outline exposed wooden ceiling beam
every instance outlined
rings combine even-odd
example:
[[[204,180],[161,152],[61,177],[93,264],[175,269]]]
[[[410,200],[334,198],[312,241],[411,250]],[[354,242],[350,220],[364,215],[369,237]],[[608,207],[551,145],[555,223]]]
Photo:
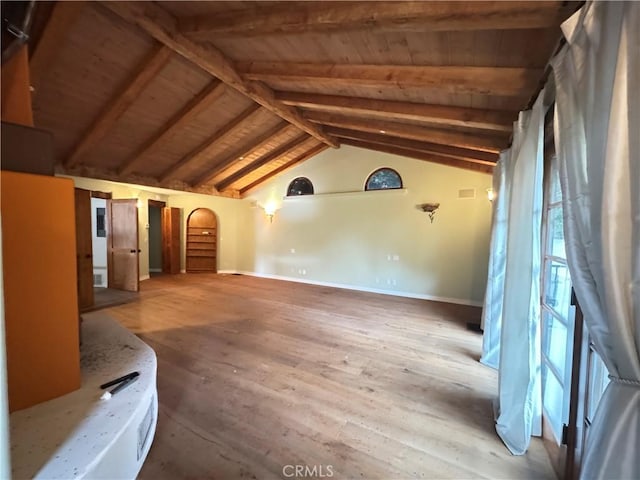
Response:
[[[394,146],[420,151],[431,154],[439,155],[491,166],[495,165],[498,159],[498,154],[481,151],[424,142],[414,140],[395,137],[388,135],[368,133],[333,127],[330,127],[326,130],[338,138],[362,141],[381,145]]]
[[[389,119],[403,119],[425,121],[446,125],[462,126],[508,132],[512,132],[513,122],[518,113],[504,111],[477,109],[452,106],[426,104],[398,101],[316,94],[293,92],[276,92],[276,97],[287,105],[345,114],[363,114],[379,116]]]
[[[168,189],[167,185],[163,185],[155,178],[139,174],[121,175],[114,171],[105,169],[99,166],[82,164],[72,168],[66,168],[62,165],[56,166],[56,173],[72,176],[104,180],[122,183],[126,183]],[[168,187],[173,190],[216,196],[222,196],[232,198],[240,198],[239,191],[230,189],[223,192],[218,192],[211,187],[205,186],[206,187],[195,188],[183,182],[174,182]]]
[[[54,4],[51,14],[37,43],[31,54],[29,62],[30,70],[30,82],[37,92],[41,82],[49,69],[53,64],[70,29],[79,17],[82,10],[85,5],[84,1],[71,2],[59,1]]]
[[[98,116],[76,145],[73,151],[63,163],[67,168],[78,164],[89,150],[105,136],[116,122],[136,100],[142,91],[166,64],[172,54],[171,50],[162,45],[157,45],[146,59],[126,81],[113,97],[109,101],[106,107]]]
[[[282,122],[251,141],[248,145],[245,145],[230,154],[220,161],[215,163],[212,168],[205,172],[197,179],[191,183],[195,186],[200,186],[206,184],[233,164],[238,161],[240,161],[254,152],[261,149],[279,135],[297,128],[286,122]]]
[[[230,175],[215,185],[215,188],[219,191],[223,190],[237,181],[253,172],[255,170],[268,163],[288,154],[299,147],[301,144],[309,139],[308,135],[302,134],[282,145]]]
[[[338,86],[363,86],[381,88],[417,87],[434,89],[457,94],[472,94],[528,97],[536,87],[543,70],[538,68],[503,67],[446,66],[388,65],[368,65],[259,62],[237,62],[236,67],[247,80],[287,82],[298,85],[328,84]]]
[[[449,130],[431,128],[418,125],[387,121],[349,117],[321,112],[308,112],[306,115],[311,121],[326,125],[373,133],[383,133],[398,137],[445,145],[449,145],[488,152],[496,153],[507,146],[508,137],[494,135],[490,136],[473,134]]]
[[[366,149],[403,156],[440,164],[489,174],[493,173],[493,167],[488,165],[483,165],[479,164],[442,156],[404,148],[376,144],[372,143],[348,139],[341,142],[344,144]]]
[[[203,157],[210,155],[212,150],[223,140],[229,135],[235,131],[242,128],[248,123],[252,121],[254,116],[260,112],[261,106],[254,103],[230,122],[225,124],[208,138],[198,147],[192,151],[175,164],[170,166],[166,171],[161,174],[159,180],[164,183],[176,179],[183,170],[188,166],[193,164]]]
[[[118,174],[125,175],[131,173],[137,168],[145,157],[154,151],[165,141],[171,138],[181,129],[193,122],[196,118],[219,98],[225,92],[225,86],[219,80],[213,80],[210,84],[203,89],[199,94],[190,101],[178,112],[154,135],[118,168]]]
[[[329,32],[339,30],[365,29],[370,30],[431,31],[484,30],[544,28],[558,26],[571,12],[560,2],[479,2],[375,2],[375,7],[368,2],[326,2],[307,5],[301,4],[263,7],[259,6],[245,10],[187,17],[179,20],[181,31],[203,38],[239,35],[243,36],[273,34],[313,32]]]
[[[249,191],[254,189],[271,178],[283,172],[292,168],[298,164],[320,153],[328,148],[328,146],[324,144],[319,144],[290,161],[275,169],[244,187],[240,189],[240,194],[243,195]]]
[[[160,6],[152,2],[101,2],[104,6],[130,23],[137,25],[150,35],[188,60],[264,107],[271,112],[332,147],[338,147],[336,140],[329,137],[317,126],[312,124],[302,117],[297,110],[276,100],[273,92],[265,83],[248,81],[242,78],[235,69],[233,62],[211,44],[199,44],[189,39],[178,31],[177,20]]]

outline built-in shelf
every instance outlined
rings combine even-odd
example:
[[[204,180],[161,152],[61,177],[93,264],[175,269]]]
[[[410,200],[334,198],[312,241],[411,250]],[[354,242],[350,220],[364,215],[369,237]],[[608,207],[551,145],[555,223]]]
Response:
[[[186,266],[187,272],[216,272],[217,237],[217,225],[216,220],[213,214],[209,215],[205,212],[190,219],[187,229],[186,262]]]

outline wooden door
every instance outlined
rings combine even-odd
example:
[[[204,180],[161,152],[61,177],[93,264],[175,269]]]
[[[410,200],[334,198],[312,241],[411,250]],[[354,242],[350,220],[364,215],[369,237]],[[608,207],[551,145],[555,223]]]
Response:
[[[215,214],[211,210],[204,208],[199,208],[192,211],[187,220],[186,272],[217,272],[217,222]]]
[[[81,311],[91,307],[94,303],[93,276],[92,241],[91,218],[91,191],[75,188],[75,214],[76,236],[76,258],[78,301],[78,306]]]
[[[162,259],[162,267],[163,273],[175,274],[180,273],[180,209],[176,208],[166,207],[162,209],[162,248],[163,252]]]
[[[112,288],[129,291],[139,291],[139,255],[140,251],[138,247],[138,212],[136,199],[119,199],[117,200],[107,200],[108,240],[108,286]]]

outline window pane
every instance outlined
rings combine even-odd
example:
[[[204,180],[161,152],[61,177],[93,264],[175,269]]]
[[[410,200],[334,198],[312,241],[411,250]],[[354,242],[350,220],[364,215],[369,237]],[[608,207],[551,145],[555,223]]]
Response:
[[[566,259],[565,243],[564,236],[563,225],[562,208],[558,206],[549,209],[548,216],[547,249],[547,255],[549,255],[561,258]]]
[[[562,435],[562,426],[564,422],[563,414],[564,396],[564,390],[551,371],[543,363],[542,370],[543,406],[545,414],[551,425],[556,438],[560,442]]]
[[[551,364],[555,367],[561,378],[563,383],[565,383],[566,373],[566,359],[568,347],[567,340],[567,328],[551,314],[547,311],[543,309],[542,350]]]
[[[544,303],[550,307],[560,315],[567,322],[570,317],[571,283],[567,265],[550,260],[547,260],[546,265]]]
[[[550,174],[551,176],[550,180],[549,203],[554,203],[561,202],[562,198],[557,160],[554,158],[551,164]]]
[[[365,186],[365,190],[394,189],[402,188],[402,181],[400,176],[395,170],[388,168],[383,168],[374,172],[368,179]]]
[[[312,182],[308,179],[304,177],[298,177],[292,181],[289,185],[287,192],[287,196],[306,195],[313,195],[314,191]]]
[[[590,357],[591,365],[589,379],[589,399],[587,407],[587,417],[591,423],[592,422],[599,403],[603,393],[610,381],[608,377],[608,371],[604,363],[595,351],[591,350]]]

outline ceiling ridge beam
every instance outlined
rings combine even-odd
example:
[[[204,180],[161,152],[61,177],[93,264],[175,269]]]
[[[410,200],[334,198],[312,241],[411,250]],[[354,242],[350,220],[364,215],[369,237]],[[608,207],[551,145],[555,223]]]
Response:
[[[82,157],[106,135],[117,121],[129,108],[135,102],[142,91],[166,65],[172,55],[172,51],[159,43],[148,56],[126,80],[114,95],[108,102],[106,106],[84,133],[81,139],[75,146],[72,152],[63,163],[67,167],[72,167],[80,163]]]
[[[135,168],[139,165],[142,159],[155,150],[165,141],[171,138],[181,129],[189,124],[219,98],[222,96],[225,90],[225,85],[221,82],[217,80],[213,80],[197,95],[184,106],[133,154],[119,166],[118,173],[123,175],[133,172]]]
[[[400,138],[388,135],[369,133],[334,127],[330,127],[326,130],[339,139],[348,139],[373,143],[381,145],[394,146],[419,151],[426,153],[449,157],[486,165],[496,165],[498,158],[498,154],[491,153],[446,145],[435,144],[409,139]]]
[[[194,42],[178,31],[177,19],[161,7],[153,2],[103,2],[101,4],[128,22],[137,25],[154,38],[199,67],[264,107],[271,112],[332,147],[338,147],[338,143],[323,132],[321,128],[309,122],[294,108],[283,104],[275,99],[274,92],[264,83],[244,80],[237,72],[233,62],[211,44],[202,45]]]
[[[327,146],[327,145],[320,143],[292,160],[282,165],[244,187],[240,189],[240,194],[243,195],[247,192],[253,189],[275,176],[320,153],[330,147]]]
[[[528,96],[536,86],[543,71],[541,68],[514,67],[390,65],[314,63],[255,61],[236,63],[236,67],[245,79],[256,81],[296,82],[300,84],[321,82],[337,86],[360,86],[381,88],[390,87],[415,87],[428,88],[458,94],[468,94],[514,96]]]
[[[214,187],[219,191],[225,189],[240,179],[246,176],[255,170],[278,158],[279,157],[284,156],[296,149],[304,142],[310,139],[309,137],[305,132],[264,155],[220,181]]]
[[[262,148],[275,137],[282,134],[286,131],[294,129],[296,127],[286,122],[281,122],[258,137],[252,140],[249,146],[244,146],[228,155],[220,161],[215,163],[210,170],[205,172],[191,184],[195,186],[200,186],[206,184],[243,157],[247,157],[254,152]]]
[[[56,2],[53,7],[51,14],[41,35],[31,54],[29,61],[30,77],[31,84],[34,88],[36,93],[50,68],[54,63],[69,32],[70,27],[76,22],[87,2],[81,1],[76,1],[74,2]]]
[[[203,156],[208,155],[213,148],[222,140],[237,129],[242,128],[244,124],[252,120],[254,116],[261,113],[262,107],[257,104],[253,103],[231,121],[222,126],[197,147],[177,162],[169,167],[160,175],[159,180],[163,183],[173,180],[178,176],[179,172],[189,165],[191,165]]]
[[[448,145],[493,153],[497,153],[507,146],[508,138],[494,135],[481,135],[450,130],[432,128],[418,125],[387,121],[349,117],[310,111],[305,115],[312,121],[325,125],[372,133],[383,133],[393,136],[437,144]]]
[[[460,168],[489,174],[493,174],[493,166],[479,164],[462,160],[442,156],[404,148],[376,144],[357,140],[345,139],[342,143],[346,145],[393,154],[448,166]]]
[[[270,34],[287,34],[307,32],[329,32],[343,30],[373,29],[395,31],[457,31],[546,28],[558,26],[572,12],[559,2],[466,2],[463,6],[458,2],[390,2],[376,2],[375,9],[364,2],[329,2],[321,5],[277,6],[266,9],[260,6],[246,10],[184,17],[179,20],[181,30],[199,38],[240,35],[247,36]]]
[[[418,120],[447,125],[451,125],[510,132],[513,128],[513,122],[518,113],[505,111],[462,107],[387,100],[296,92],[276,91],[276,98],[288,105],[340,113],[367,114],[389,117],[390,115],[398,119]]]

